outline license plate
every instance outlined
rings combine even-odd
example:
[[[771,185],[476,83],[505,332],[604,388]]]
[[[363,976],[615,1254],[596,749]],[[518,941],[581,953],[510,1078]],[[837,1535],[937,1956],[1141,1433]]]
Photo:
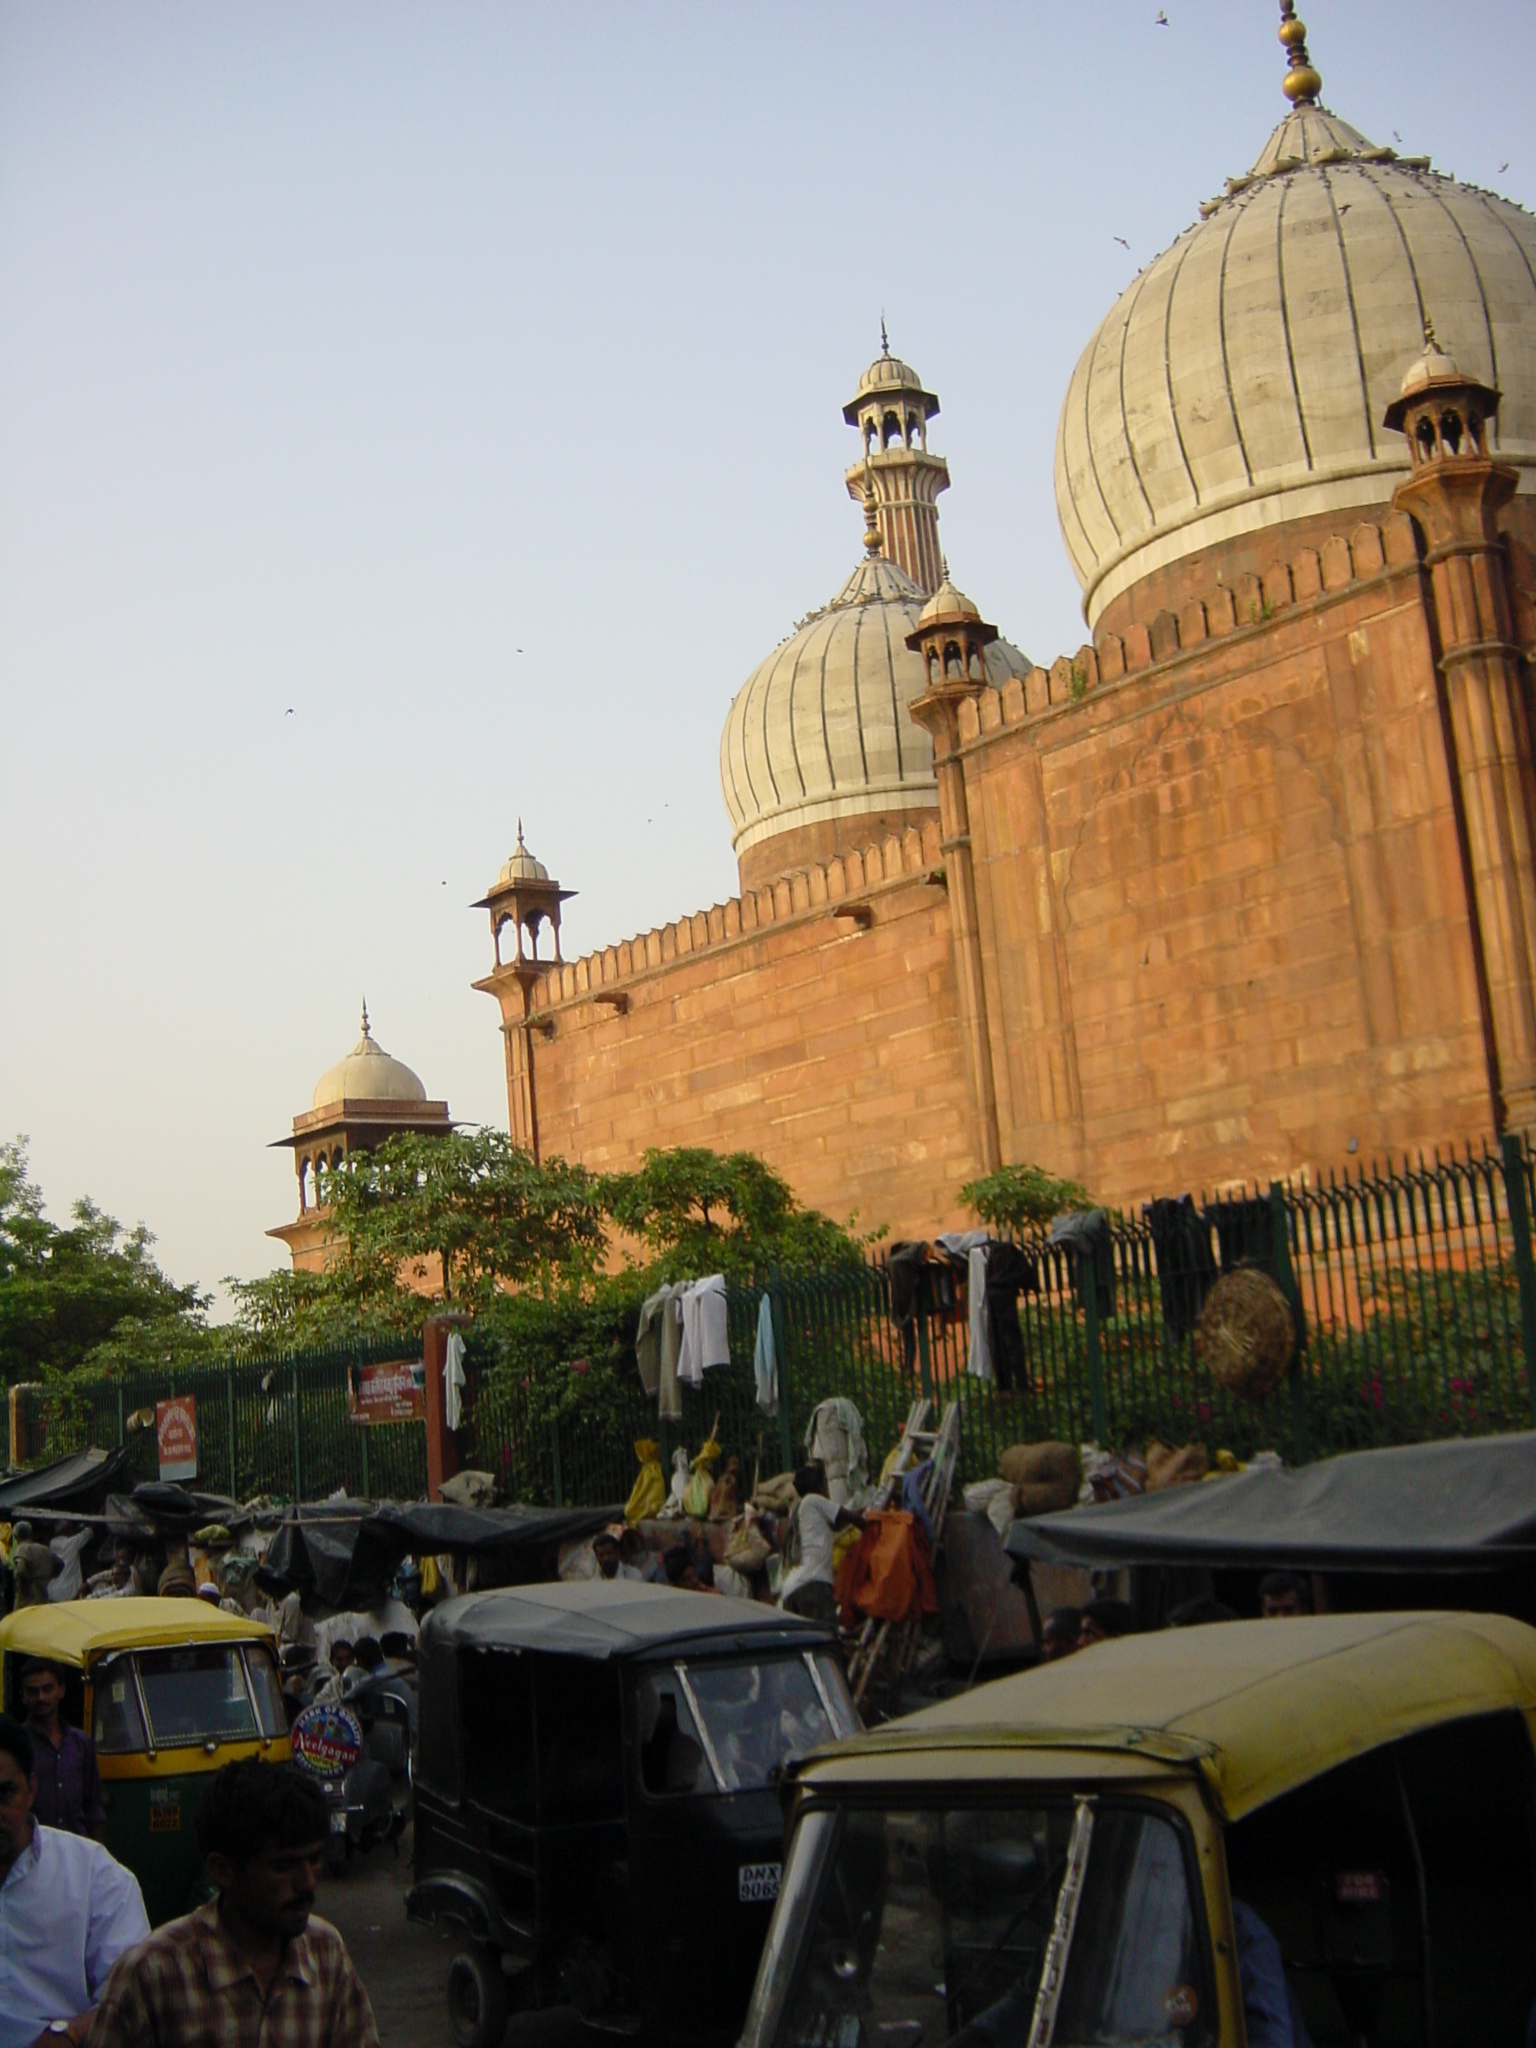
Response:
[[[151,1832],[162,1832],[181,1831],[181,1808],[179,1803],[165,1803],[155,1802],[149,1806],[149,1827]]]
[[[777,1899],[780,1888],[782,1865],[778,1862],[738,1866],[738,1900],[746,1903],[771,1902]]]
[[[347,1828],[347,1816],[344,1810],[337,1810],[330,1813],[330,1833],[345,1835]]]

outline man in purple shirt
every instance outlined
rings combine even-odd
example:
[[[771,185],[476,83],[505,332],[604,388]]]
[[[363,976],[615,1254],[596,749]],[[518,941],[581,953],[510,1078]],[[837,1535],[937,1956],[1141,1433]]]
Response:
[[[63,1722],[65,1675],[58,1667],[38,1658],[24,1664],[21,1679],[22,1701],[34,1753],[36,1786],[32,1812],[41,1825],[101,1840],[105,1825],[105,1810],[100,1789],[94,1745],[82,1731]]]

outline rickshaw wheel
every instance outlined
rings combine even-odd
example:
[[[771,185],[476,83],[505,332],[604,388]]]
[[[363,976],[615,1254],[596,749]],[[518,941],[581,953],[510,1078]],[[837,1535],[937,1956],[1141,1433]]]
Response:
[[[447,1998],[451,2031],[460,2048],[499,2048],[506,2029],[509,2011],[507,1987],[498,1952],[483,1946],[455,1954],[448,1968]]]

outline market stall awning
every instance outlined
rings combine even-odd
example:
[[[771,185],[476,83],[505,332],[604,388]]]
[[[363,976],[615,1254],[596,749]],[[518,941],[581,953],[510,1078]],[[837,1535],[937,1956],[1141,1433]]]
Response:
[[[263,1563],[266,1575],[290,1588],[313,1591],[332,1606],[367,1605],[383,1595],[406,1554],[456,1553],[477,1559],[492,1582],[553,1575],[555,1557],[563,1543],[588,1536],[622,1515],[622,1507],[551,1509],[522,1506],[482,1509],[443,1503],[392,1504],[340,1503],[299,1508],[276,1532]]]
[[[123,1450],[86,1449],[36,1469],[13,1471],[0,1480],[0,1518],[14,1519],[26,1509],[59,1512],[75,1511],[88,1516],[99,1512],[109,1490],[121,1480],[128,1458]]]
[[[1536,1561],[1536,1431],[1511,1435],[1453,1440],[1342,1455],[1297,1469],[1263,1468],[1153,1493],[1014,1522],[1006,1546],[1015,1558],[1084,1565],[1150,1564],[1407,1572],[1488,1568]]]

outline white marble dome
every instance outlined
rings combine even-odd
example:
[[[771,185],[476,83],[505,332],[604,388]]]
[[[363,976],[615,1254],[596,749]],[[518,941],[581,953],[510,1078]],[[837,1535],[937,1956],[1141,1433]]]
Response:
[[[1426,317],[1463,369],[1503,391],[1496,454],[1523,469],[1521,491],[1536,490],[1536,217],[1497,195],[1435,173],[1426,162],[1379,148],[1320,106],[1305,104],[1286,115],[1252,167],[1123,293],[1082,354],[1065,397],[1057,437],[1055,483],[1059,519],[1091,625],[1106,605],[1145,575],[1218,542],[1285,521],[1386,502],[1408,465],[1406,446],[1382,421],[1409,365],[1423,350]]]
[[[906,706],[927,688],[922,658],[905,646],[927,601],[925,592],[888,558],[867,554],[829,605],[809,616],[751,675],[732,703],[721,741],[720,777],[738,856],[766,839],[803,826],[867,814],[933,809],[938,804],[929,735],[911,719]],[[1019,650],[1000,639],[986,649],[987,679],[998,686],[1030,666]]]
[[[426,1089],[416,1073],[384,1051],[373,1041],[365,1006],[362,1019],[362,1037],[349,1055],[326,1071],[316,1083],[312,1096],[312,1108],[316,1110],[338,1103],[359,1102],[426,1102]]]

